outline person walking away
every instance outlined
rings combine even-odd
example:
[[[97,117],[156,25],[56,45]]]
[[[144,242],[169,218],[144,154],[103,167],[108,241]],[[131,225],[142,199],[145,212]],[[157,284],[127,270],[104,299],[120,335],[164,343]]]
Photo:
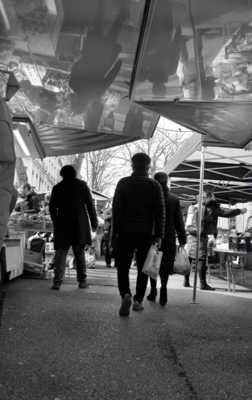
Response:
[[[54,186],[52,190],[49,206],[50,213],[54,228],[54,246],[56,251],[55,256],[55,274],[52,289],[59,290],[63,280],[66,264],[66,256],[71,245],[76,262],[77,280],[81,289],[87,287],[86,274],[86,265],[84,253],[85,245],[91,245],[91,234],[89,220],[93,231],[96,231],[98,223],[96,212],[91,195],[90,191],[86,183],[76,177],[76,171],[72,165],[66,165],[61,168],[60,174],[63,180]]]
[[[169,191],[167,186],[168,176],[165,172],[159,172],[154,175],[154,179],[161,185],[163,191],[165,203],[165,232],[161,247],[163,254],[160,267],[160,275],[161,285],[159,302],[161,306],[165,306],[167,302],[167,286],[169,275],[173,274],[173,269],[176,253],[176,234],[178,237],[179,245],[183,247],[186,243],[186,234],[179,199]],[[150,278],[151,284],[151,290],[147,298],[150,301],[155,302],[157,294],[157,280]]]
[[[215,239],[217,236],[217,229],[218,217],[230,218],[247,212],[247,208],[239,209],[235,209],[231,210],[220,206],[216,200],[214,194],[211,192],[203,192],[203,204],[201,233],[199,251],[199,268],[200,290],[216,290],[206,282],[207,264],[208,239],[208,235],[214,235]],[[186,229],[189,233],[188,238],[188,253],[190,262],[196,259],[197,235],[197,226],[199,203],[191,205],[188,210],[186,222]],[[184,275],[184,287],[190,287],[190,282],[189,280],[190,272]],[[199,199],[197,195],[197,203]]]
[[[104,253],[106,265],[107,268],[111,268],[112,255],[110,247],[110,237],[111,233],[112,215],[112,210],[106,210],[106,212],[104,220],[104,233],[103,237],[104,249]]]
[[[148,276],[142,272],[144,262],[151,244],[155,242],[159,247],[164,234],[165,216],[164,202],[161,188],[158,182],[148,177],[151,160],[147,154],[143,153],[137,153],[132,158],[132,167],[133,171],[132,175],[121,179],[118,183],[116,188],[112,206],[112,246],[114,253],[118,279],[118,287],[122,302],[119,311],[119,316],[129,316],[132,299],[129,278],[129,272],[134,254],[136,254],[137,274],[136,291],[134,296],[133,311],[139,311],[144,309],[142,303],[145,293],[148,280]]]

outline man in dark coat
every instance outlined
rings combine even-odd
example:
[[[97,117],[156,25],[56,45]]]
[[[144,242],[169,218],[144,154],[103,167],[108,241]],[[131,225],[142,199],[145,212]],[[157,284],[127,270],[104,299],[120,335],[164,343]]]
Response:
[[[83,288],[87,287],[86,278],[86,266],[84,254],[84,247],[91,244],[91,236],[89,218],[93,232],[97,229],[97,217],[90,191],[86,183],[76,178],[76,172],[73,166],[67,165],[61,169],[60,174],[63,180],[53,187],[49,207],[51,217],[54,227],[54,246],[56,251],[55,258],[55,274],[52,289],[58,290],[63,280],[66,263],[66,256],[71,245],[72,247],[76,263],[77,275],[77,279],[79,283],[79,288]]]
[[[141,271],[149,249],[152,243],[160,244],[163,237],[165,221],[164,208],[164,202],[160,185],[152,179],[148,177],[148,173],[151,161],[148,155],[144,153],[137,153],[132,158],[132,162],[133,174],[120,180],[117,185],[113,201],[112,212],[112,244],[118,276],[118,287],[122,299],[122,303],[119,312],[119,316],[128,316],[130,311],[131,303],[131,295],[129,279],[129,271],[134,254],[136,255],[137,273],[136,293],[134,297],[133,311],[139,311],[143,309],[142,303],[145,293],[148,280],[148,276]]]
[[[179,245],[183,247],[186,243],[186,234],[179,199],[168,190],[167,183],[168,177],[166,173],[162,172],[155,173],[154,179],[160,183],[163,191],[165,203],[165,231],[164,238],[161,245],[161,250],[163,253],[160,269],[160,273],[161,285],[159,302],[161,306],[165,306],[167,302],[167,284],[169,275],[173,274],[173,269],[176,253],[176,234],[178,237]],[[156,280],[151,279],[151,291],[147,298],[150,301],[155,301],[157,293],[156,284]]]

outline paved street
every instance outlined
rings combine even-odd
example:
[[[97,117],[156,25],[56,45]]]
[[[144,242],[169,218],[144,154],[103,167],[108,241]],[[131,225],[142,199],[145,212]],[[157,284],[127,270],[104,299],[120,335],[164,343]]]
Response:
[[[191,304],[192,290],[182,288],[182,276],[173,276],[169,283],[169,304],[163,309],[157,304],[151,304],[145,301],[145,311],[136,313],[132,311],[129,318],[119,318],[118,309],[120,302],[116,286],[116,270],[101,268],[88,271],[90,286],[87,290],[78,290],[74,277],[67,275],[65,283],[59,292],[49,290],[50,281],[34,279],[18,279],[8,284],[2,324],[0,331],[0,400],[113,400],[117,399],[126,400],[249,400],[251,391],[249,384],[249,370],[251,363],[249,351],[249,329],[251,325],[251,294],[239,286],[236,295],[225,292],[226,282],[218,280],[210,282],[221,288],[216,293],[198,291],[198,304]],[[131,275],[133,288],[135,275],[134,269]]]

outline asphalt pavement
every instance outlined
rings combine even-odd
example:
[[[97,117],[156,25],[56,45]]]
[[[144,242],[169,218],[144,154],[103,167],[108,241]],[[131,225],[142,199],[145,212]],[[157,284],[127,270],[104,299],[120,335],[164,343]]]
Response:
[[[59,292],[50,290],[50,281],[35,279],[16,279],[8,284],[2,323],[0,330],[0,400],[179,400],[249,400],[251,393],[251,355],[250,348],[251,304],[252,294],[243,288],[238,286],[236,294],[226,293],[226,282],[218,280],[211,283],[220,288],[215,292],[198,291],[196,304],[192,304],[192,289],[182,288],[182,277],[175,276],[169,281],[168,302],[166,308],[161,308],[158,303],[152,304],[145,300],[143,312],[132,312],[128,318],[120,318],[118,312],[120,301],[116,286],[116,269],[106,269],[101,267],[95,270],[88,270],[90,288],[82,290],[78,290],[73,271],[66,275],[65,283]],[[133,289],[136,273],[132,269],[131,277]]]

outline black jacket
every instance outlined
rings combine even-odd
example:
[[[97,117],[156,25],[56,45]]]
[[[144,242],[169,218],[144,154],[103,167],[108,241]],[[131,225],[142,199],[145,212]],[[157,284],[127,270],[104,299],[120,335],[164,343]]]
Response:
[[[90,222],[93,230],[97,229],[97,217],[90,191],[86,183],[85,182],[75,178],[76,179],[64,180],[53,187],[49,207],[50,213],[54,226],[54,245],[55,249],[76,244],[84,245],[87,244],[91,244]]]
[[[229,209],[220,207],[220,206],[216,200],[211,200],[207,202],[204,210],[203,221],[202,233],[206,235],[211,234],[213,234],[216,238],[217,236],[217,231],[218,217],[227,218],[235,217],[236,216],[241,214],[241,210],[239,209]]]
[[[165,233],[161,248],[162,251],[168,246],[176,246],[176,235],[178,236],[178,240],[180,245],[184,245],[186,242],[186,235],[183,218],[180,205],[180,201],[176,196],[169,192],[168,188],[164,188],[164,194],[166,214],[165,223]]]
[[[202,239],[211,234],[217,237],[217,233],[218,231],[217,227],[218,221],[218,217],[229,218],[234,217],[241,214],[241,209],[229,209],[220,207],[220,206],[216,200],[207,201],[205,205],[203,205],[203,214],[201,230],[201,235]],[[198,232],[198,228],[197,224],[198,218],[198,209],[199,205],[197,204],[192,207],[192,211],[190,212],[191,216],[191,220],[189,222],[187,218],[187,230],[189,234],[193,236],[197,236]]]
[[[164,234],[165,220],[165,216],[164,201],[161,186],[154,180],[146,176],[140,176],[133,173],[131,176],[121,179],[118,183],[115,192],[112,209],[112,242],[118,235],[134,233],[144,234],[156,237],[163,238]]]

